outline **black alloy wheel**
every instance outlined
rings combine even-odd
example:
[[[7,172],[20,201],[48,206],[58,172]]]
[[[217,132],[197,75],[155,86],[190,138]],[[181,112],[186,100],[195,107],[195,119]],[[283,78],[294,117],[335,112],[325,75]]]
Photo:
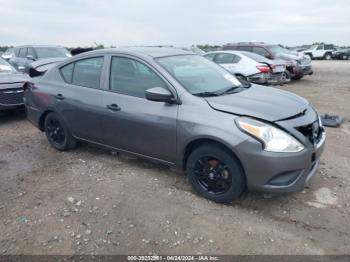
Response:
[[[197,147],[190,154],[187,160],[186,167],[186,171],[189,181],[196,192],[200,195],[206,198],[219,203],[227,203],[237,198],[242,194],[246,187],[245,185],[246,181],[243,169],[238,159],[230,150],[223,146],[214,142],[210,142]]]
[[[230,172],[227,166],[222,162],[214,158],[207,156],[201,158],[196,162],[195,167],[195,175],[198,182],[201,187],[206,191],[210,193],[217,194],[221,194],[227,192],[230,187],[231,187],[232,181]]]
[[[47,122],[47,126],[46,126],[49,137],[49,138],[54,144],[58,146],[62,146],[64,143],[66,139],[66,135],[64,130],[59,121],[58,120],[54,118],[50,118]]]
[[[70,133],[64,122],[58,114],[52,112],[47,115],[45,119],[45,130],[46,136],[50,144],[56,149],[62,151],[67,150],[73,148],[77,145],[77,141]]]

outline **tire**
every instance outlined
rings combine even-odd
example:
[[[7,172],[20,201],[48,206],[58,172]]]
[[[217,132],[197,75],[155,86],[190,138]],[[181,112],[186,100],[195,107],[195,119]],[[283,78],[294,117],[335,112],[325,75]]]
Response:
[[[303,78],[303,75],[297,75],[299,76],[295,76],[290,79],[294,80],[299,80]]]
[[[348,60],[350,58],[346,55],[343,55],[342,58],[342,60]]]
[[[313,57],[312,54],[308,53],[304,54],[308,56],[309,56],[309,57],[312,61]]]
[[[245,175],[238,160],[229,150],[224,147],[214,143],[209,143],[200,146],[193,150],[187,160],[186,171],[190,183],[195,191],[200,195],[208,199],[218,203],[228,203],[237,198],[242,194],[245,189]]]
[[[331,60],[332,59],[332,55],[330,53],[326,53],[324,56],[324,59],[327,60]]]
[[[45,119],[44,125],[45,131],[46,136],[51,146],[60,151],[63,151],[68,150],[73,148],[77,145],[77,141],[71,134],[68,128],[61,117],[56,113],[52,112],[47,115]]]

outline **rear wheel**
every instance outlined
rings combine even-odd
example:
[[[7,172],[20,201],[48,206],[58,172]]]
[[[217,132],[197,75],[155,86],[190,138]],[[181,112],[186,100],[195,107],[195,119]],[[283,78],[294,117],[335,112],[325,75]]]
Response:
[[[45,124],[44,122],[46,136],[50,144],[56,149],[62,151],[74,148],[77,144],[77,140],[71,135],[67,127],[64,122],[58,114],[52,112],[47,115],[45,119]]]
[[[239,197],[245,189],[245,177],[242,169],[236,157],[228,150],[222,146],[213,143],[200,146],[193,151],[188,158],[186,171],[190,182],[194,190],[200,195],[206,198],[219,203],[227,203]]]
[[[297,75],[299,76],[295,76],[290,79],[294,80],[299,80],[304,77],[302,76],[304,75]]]
[[[331,60],[332,58],[332,57],[330,53],[326,53],[324,57],[326,61],[327,60]]]

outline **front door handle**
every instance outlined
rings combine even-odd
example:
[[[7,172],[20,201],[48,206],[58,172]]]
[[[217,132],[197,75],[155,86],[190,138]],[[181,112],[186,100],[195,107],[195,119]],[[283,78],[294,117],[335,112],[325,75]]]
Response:
[[[114,104],[110,104],[112,105],[107,105],[107,108],[112,111],[117,112],[115,111],[120,111],[121,109],[118,105]]]
[[[64,96],[62,94],[58,94],[54,97],[58,100],[64,100]]]

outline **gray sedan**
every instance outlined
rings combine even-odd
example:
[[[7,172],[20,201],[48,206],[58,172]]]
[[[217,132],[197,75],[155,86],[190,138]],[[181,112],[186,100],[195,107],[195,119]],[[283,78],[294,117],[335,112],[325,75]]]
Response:
[[[241,195],[246,189],[275,192],[288,192],[302,189],[304,185],[316,173],[325,141],[325,133],[317,113],[308,101],[294,94],[272,88],[241,82],[223,68],[201,56],[183,50],[168,48],[130,48],[128,49],[107,49],[84,53],[55,65],[42,76],[36,78],[26,86],[25,99],[28,118],[36,126],[45,133],[50,144],[58,150],[68,150],[76,146],[79,140],[89,142],[100,146],[157,161],[186,170],[190,182],[196,192],[205,197],[217,202],[229,202]]]

